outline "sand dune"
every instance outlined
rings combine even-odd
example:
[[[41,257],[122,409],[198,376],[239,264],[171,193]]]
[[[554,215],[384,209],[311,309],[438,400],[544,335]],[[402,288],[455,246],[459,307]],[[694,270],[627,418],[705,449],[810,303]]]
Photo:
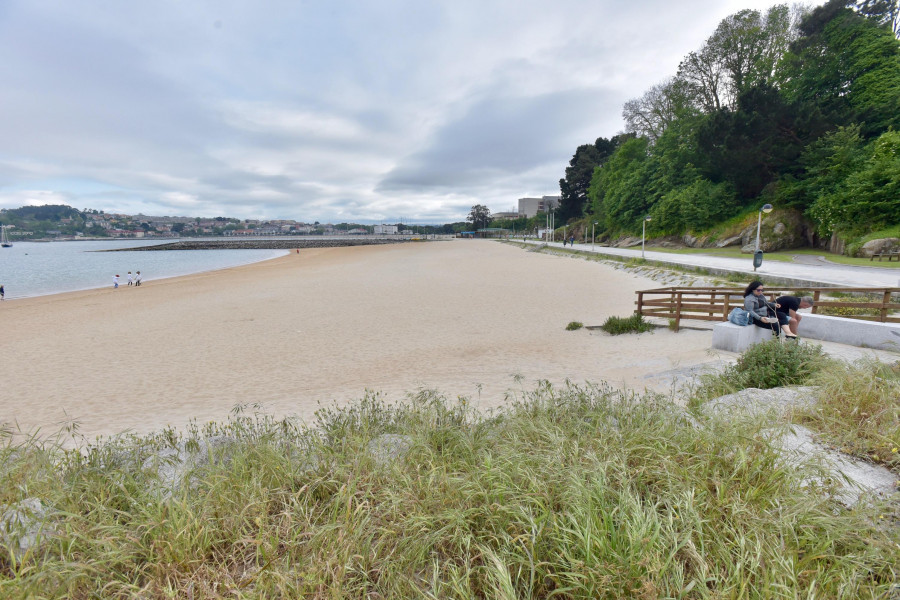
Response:
[[[565,331],[570,320],[598,326],[610,315],[627,316],[634,310],[635,290],[659,287],[653,282],[599,263],[534,253],[492,241],[456,240],[444,242],[309,250],[263,263],[182,278],[146,282],[141,288],[123,287],[4,302],[0,309],[3,359],[0,365],[0,421],[50,434],[73,420],[87,437],[130,431],[144,433],[165,426],[224,419],[235,403],[260,403],[270,414],[309,417],[321,403],[348,402],[373,389],[395,399],[420,388],[434,388],[450,396],[467,396],[482,407],[501,405],[508,390],[532,389],[537,380],[609,383],[639,389],[669,387],[668,379],[651,375],[718,359],[710,349],[710,332],[685,330],[675,334],[663,328],[648,334],[611,337],[601,331]]]

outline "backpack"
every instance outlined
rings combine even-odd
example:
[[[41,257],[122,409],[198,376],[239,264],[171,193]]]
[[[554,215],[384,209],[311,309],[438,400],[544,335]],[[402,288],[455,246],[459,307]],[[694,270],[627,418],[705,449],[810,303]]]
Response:
[[[750,324],[750,319],[748,311],[740,307],[734,307],[728,316],[728,321],[736,325],[742,326],[746,326]]]

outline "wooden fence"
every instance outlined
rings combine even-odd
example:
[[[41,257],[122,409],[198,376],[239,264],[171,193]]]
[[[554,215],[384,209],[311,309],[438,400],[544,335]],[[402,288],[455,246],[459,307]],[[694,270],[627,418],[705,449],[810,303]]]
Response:
[[[681,319],[713,321],[724,321],[735,306],[743,306],[743,288],[705,287],[671,287],[637,291],[636,312],[644,316],[674,319],[674,330],[679,331]],[[811,296],[814,300],[813,313],[822,313],[825,308],[867,309],[878,314],[859,315],[850,313],[838,315],[848,318],[893,323],[900,323],[900,316],[895,313],[900,310],[900,288],[862,288],[858,287],[838,288],[787,288],[779,290],[767,285],[765,295],[771,301],[782,295]],[[836,292],[853,296],[837,298],[827,296]]]

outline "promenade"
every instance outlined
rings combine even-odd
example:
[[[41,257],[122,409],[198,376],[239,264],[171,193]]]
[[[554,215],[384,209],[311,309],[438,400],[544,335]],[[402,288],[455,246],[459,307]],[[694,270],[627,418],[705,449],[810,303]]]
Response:
[[[762,266],[753,274],[752,256],[748,255],[744,258],[727,258],[701,254],[677,254],[648,250],[643,253],[646,260],[676,267],[704,268],[712,272],[748,274],[762,280],[775,277],[793,282],[797,285],[855,287],[900,287],[900,269],[895,268],[841,265],[813,257],[803,256],[804,262],[791,263],[764,259]],[[566,245],[564,249],[591,254],[630,258],[641,258],[641,248],[618,248],[587,244],[577,244],[573,247]],[[563,249],[562,242],[549,242],[546,246]],[[529,240],[529,244],[539,245],[545,242]]]

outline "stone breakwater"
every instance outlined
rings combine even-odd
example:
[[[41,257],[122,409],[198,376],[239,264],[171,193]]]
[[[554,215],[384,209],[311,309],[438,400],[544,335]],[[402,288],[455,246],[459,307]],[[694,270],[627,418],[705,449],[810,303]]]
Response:
[[[421,240],[381,238],[323,239],[274,239],[202,240],[180,241],[166,244],[138,247],[104,250],[108,252],[127,251],[199,250],[242,249],[288,249],[342,247],[370,245],[395,244]]]

